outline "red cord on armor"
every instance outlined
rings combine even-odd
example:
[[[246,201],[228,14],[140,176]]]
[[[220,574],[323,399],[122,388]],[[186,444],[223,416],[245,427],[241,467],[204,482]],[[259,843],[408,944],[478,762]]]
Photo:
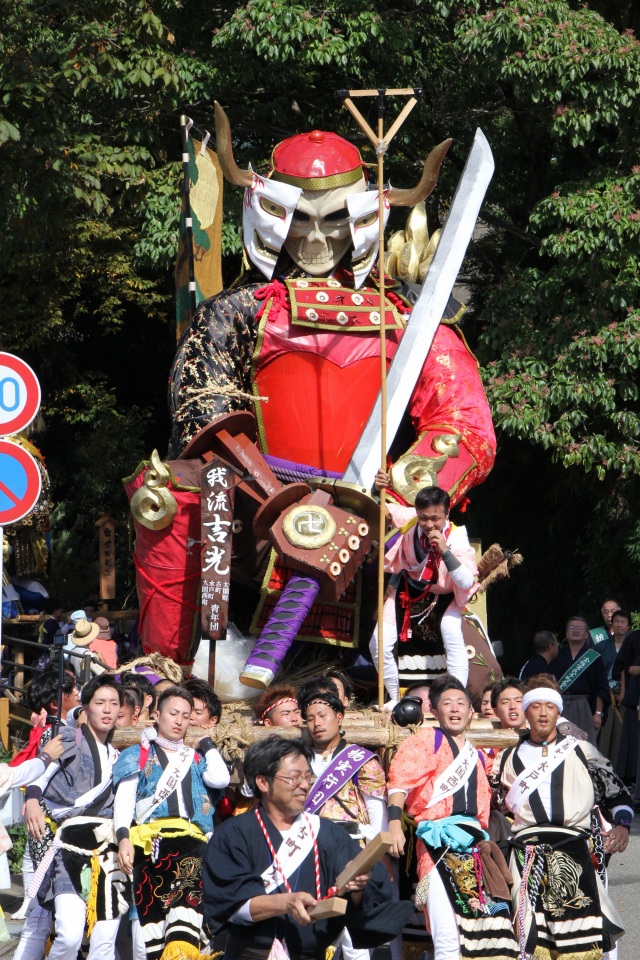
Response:
[[[275,309],[277,311],[286,305],[287,289],[279,280],[275,280],[255,291],[254,295],[257,300],[265,300],[256,315],[256,320],[260,320],[264,313],[268,304],[269,306],[269,313]]]
[[[201,608],[185,600],[170,593],[167,588],[185,583],[200,576],[200,569],[191,574],[177,578],[164,584],[159,584],[152,579],[146,570],[141,567],[137,559],[137,555],[134,553],[134,562],[136,569],[154,589],[149,594],[140,612],[140,627],[143,624],[150,601],[154,598],[157,592],[169,599],[182,606],[186,606],[196,612],[200,612]]]
[[[412,307],[405,302],[402,298],[390,290],[385,290],[385,298],[391,303],[403,314],[411,313]]]

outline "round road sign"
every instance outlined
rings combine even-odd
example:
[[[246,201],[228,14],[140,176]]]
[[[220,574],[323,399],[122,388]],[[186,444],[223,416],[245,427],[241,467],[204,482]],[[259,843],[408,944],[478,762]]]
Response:
[[[19,445],[7,440],[0,440],[0,527],[16,522],[28,514],[37,503],[41,489],[41,476],[35,459]]]
[[[0,352],[0,436],[6,436],[18,433],[31,423],[37,413],[40,406],[41,395],[39,382],[30,366],[19,358],[11,354]]]

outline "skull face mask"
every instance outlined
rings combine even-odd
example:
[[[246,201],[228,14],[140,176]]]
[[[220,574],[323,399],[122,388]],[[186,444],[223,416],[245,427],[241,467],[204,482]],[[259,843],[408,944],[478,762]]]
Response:
[[[294,263],[310,276],[321,276],[332,272],[351,247],[351,230],[348,198],[366,191],[362,160],[356,147],[336,134],[316,130],[309,133],[290,138],[277,145],[273,152],[271,181],[298,186],[302,190],[284,246]]]
[[[291,226],[285,244],[285,248],[290,257],[299,267],[312,276],[321,276],[334,269],[351,246],[350,216],[347,202],[350,195],[365,191],[365,182],[361,180],[353,185],[315,192],[304,190],[293,215]]]

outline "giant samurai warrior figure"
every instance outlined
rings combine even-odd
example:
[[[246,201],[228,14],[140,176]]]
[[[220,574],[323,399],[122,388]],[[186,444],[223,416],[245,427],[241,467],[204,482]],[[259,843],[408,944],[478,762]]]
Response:
[[[246,256],[257,273],[238,286],[201,303],[179,344],[169,383],[173,426],[168,463],[145,464],[127,482],[129,497],[138,498],[136,558],[143,644],[185,662],[191,658],[200,597],[198,586],[203,550],[231,585],[218,589],[218,597],[229,597],[229,618],[260,637],[242,673],[242,683],[263,688],[271,682],[293,638],[353,647],[371,632],[372,623],[360,623],[375,521],[378,507],[369,490],[341,481],[380,390],[380,302],[378,285],[379,197],[357,147],[336,134],[317,130],[288,138],[276,146],[265,174],[239,168],[234,159],[230,126],[222,109],[216,104],[217,150],[226,180],[244,189],[243,233]],[[411,505],[419,488],[433,484],[448,491],[454,505],[489,474],[495,455],[495,436],[476,361],[455,324],[463,308],[451,298],[406,409],[405,446],[392,448],[393,495],[400,504]],[[390,366],[409,320],[416,291],[388,276],[385,282],[386,365]],[[213,483],[220,462],[232,467],[236,494],[234,510],[201,524],[203,463],[217,464],[207,474]],[[419,184],[411,189],[386,188],[384,197],[385,222],[392,206],[413,207],[432,193],[449,140],[429,153]],[[488,671],[496,665],[483,638],[473,640]],[[211,489],[207,507],[224,503],[224,491]],[[224,554],[222,544],[233,531],[233,551]],[[155,498],[151,508],[144,510],[145,497]],[[203,584],[202,603],[211,596]]]

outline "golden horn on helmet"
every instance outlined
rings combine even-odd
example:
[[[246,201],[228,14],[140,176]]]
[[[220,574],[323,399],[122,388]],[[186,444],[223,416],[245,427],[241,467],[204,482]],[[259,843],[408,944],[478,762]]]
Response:
[[[434,148],[429,154],[426,159],[421,179],[415,188],[407,189],[392,188],[388,191],[387,198],[390,206],[414,206],[429,196],[435,187],[443,160],[452,142],[449,138]]]
[[[216,100],[214,106],[216,129],[216,143],[219,162],[226,179],[232,183],[245,188],[251,186],[253,179],[253,174],[251,170],[244,170],[238,167],[233,157],[232,138],[230,125],[226,113]]]

